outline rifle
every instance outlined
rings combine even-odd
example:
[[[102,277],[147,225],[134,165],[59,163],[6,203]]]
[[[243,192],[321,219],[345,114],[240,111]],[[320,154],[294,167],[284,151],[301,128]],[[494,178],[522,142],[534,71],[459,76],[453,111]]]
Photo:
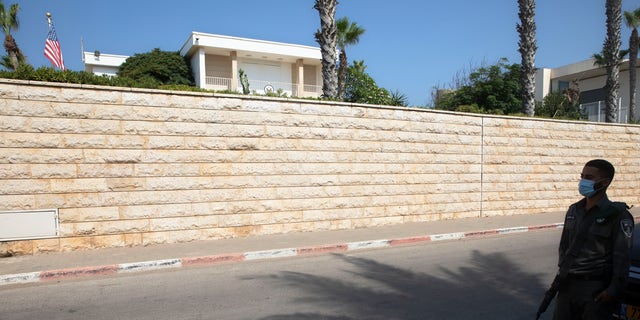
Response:
[[[549,289],[545,293],[544,297],[539,306],[537,312],[536,316],[536,320],[540,318],[541,314],[545,312],[553,299],[557,294],[559,290],[561,283],[562,279],[560,274],[557,274],[554,279]]]

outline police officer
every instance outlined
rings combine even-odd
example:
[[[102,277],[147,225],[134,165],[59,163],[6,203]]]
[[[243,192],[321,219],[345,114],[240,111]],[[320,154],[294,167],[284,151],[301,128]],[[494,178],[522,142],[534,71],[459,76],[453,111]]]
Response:
[[[558,320],[583,319],[611,319],[618,300],[624,289],[629,268],[633,229],[634,225],[633,218],[624,203],[609,201],[606,191],[613,179],[615,170],[612,164],[605,160],[597,159],[586,163],[582,171],[579,186],[579,192],[584,198],[570,206],[566,214],[559,247],[560,262],[567,258],[567,251],[580,231],[585,232],[576,251],[567,277],[559,290],[553,319]],[[581,223],[591,224],[580,229]]]

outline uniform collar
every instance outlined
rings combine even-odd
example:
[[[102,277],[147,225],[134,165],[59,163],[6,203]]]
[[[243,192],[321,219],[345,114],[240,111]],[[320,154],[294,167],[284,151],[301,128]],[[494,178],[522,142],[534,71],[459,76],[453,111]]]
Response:
[[[594,207],[596,207],[601,210],[603,210],[609,207],[612,203],[613,202],[609,200],[607,195],[605,194],[596,204]],[[583,198],[578,202],[578,206],[584,209],[586,208],[586,203],[587,199]]]

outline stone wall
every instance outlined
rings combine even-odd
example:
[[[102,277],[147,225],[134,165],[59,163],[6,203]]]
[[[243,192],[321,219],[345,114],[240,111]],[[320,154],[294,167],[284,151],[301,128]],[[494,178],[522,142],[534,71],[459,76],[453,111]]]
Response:
[[[58,238],[0,242],[0,255],[25,254],[119,246],[132,246],[302,231],[356,228],[443,219],[564,211],[578,197],[577,184],[583,163],[592,158],[607,158],[618,168],[611,197],[637,205],[640,195],[637,190],[640,173],[640,126],[460,114],[420,109],[357,105],[318,101],[72,85],[20,81],[0,80],[0,211],[59,208],[60,233]]]

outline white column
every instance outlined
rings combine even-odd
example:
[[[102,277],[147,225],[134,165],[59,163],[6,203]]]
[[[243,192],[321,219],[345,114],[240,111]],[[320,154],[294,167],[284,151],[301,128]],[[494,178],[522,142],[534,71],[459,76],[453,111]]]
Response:
[[[231,57],[231,86],[230,91],[234,92],[238,91],[238,68],[237,53],[236,51],[232,51],[230,55]]]
[[[296,62],[297,72],[297,93],[296,91],[297,97],[303,97],[304,91],[304,71],[303,60],[299,58]]]
[[[198,66],[196,72],[197,76],[195,80],[196,82],[196,86],[200,88],[206,88],[206,55],[203,48],[198,49],[197,57],[198,61],[197,66]]]

